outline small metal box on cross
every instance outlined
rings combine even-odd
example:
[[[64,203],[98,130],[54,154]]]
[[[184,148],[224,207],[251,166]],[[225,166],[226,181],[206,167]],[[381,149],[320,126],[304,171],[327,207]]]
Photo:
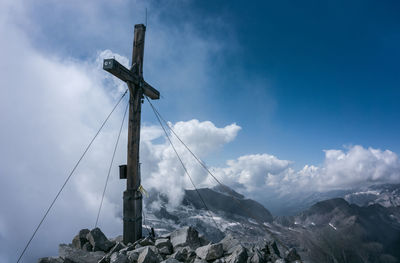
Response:
[[[142,195],[139,190],[141,178],[140,177],[139,154],[140,133],[141,107],[143,95],[147,96],[152,99],[159,99],[160,95],[159,91],[150,86],[143,78],[143,66],[144,44],[146,27],[142,24],[135,25],[131,68],[129,70],[114,59],[105,59],[103,62],[103,69],[127,83],[130,95],[129,106],[128,146],[126,173],[127,188],[123,195],[123,240],[125,244],[134,242],[142,237]]]

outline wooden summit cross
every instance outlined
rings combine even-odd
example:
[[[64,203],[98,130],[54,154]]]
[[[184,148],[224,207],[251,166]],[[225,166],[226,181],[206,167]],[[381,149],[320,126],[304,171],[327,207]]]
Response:
[[[139,160],[140,127],[141,115],[141,105],[143,102],[143,94],[154,100],[159,99],[160,93],[143,80],[143,62],[145,35],[146,27],[142,24],[136,24],[134,31],[134,37],[132,57],[132,64],[130,69],[126,68],[114,59],[105,59],[103,63],[103,69],[127,83],[130,92],[129,109],[128,143],[127,164],[120,166],[120,179],[127,179],[127,188],[123,195],[123,240],[125,244],[134,242],[142,237],[142,195],[139,189],[141,184]]]

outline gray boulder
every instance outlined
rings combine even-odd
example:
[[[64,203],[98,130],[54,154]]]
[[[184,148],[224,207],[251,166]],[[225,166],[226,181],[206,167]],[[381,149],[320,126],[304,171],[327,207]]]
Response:
[[[226,258],[226,262],[229,263],[246,263],[247,261],[248,255],[246,249],[241,245],[237,245],[236,247],[232,248],[233,252],[227,257]]]
[[[295,248],[292,248],[287,251],[286,250],[285,256],[284,258],[286,262],[296,262],[297,260],[301,260],[301,259],[297,252]]]
[[[200,246],[204,246],[210,244],[211,242],[207,240],[204,236],[205,235],[199,235],[200,245]]]
[[[168,233],[164,234],[158,237],[161,238],[166,238],[170,239],[170,237],[171,233]]]
[[[197,248],[196,250],[196,254],[198,257],[207,261],[214,260],[219,258],[223,256],[223,245],[220,243],[216,244],[211,244]]]
[[[198,258],[195,258],[193,262],[194,263],[208,263],[206,260]]]
[[[139,254],[143,251],[148,248],[152,250],[154,253],[158,253],[158,251],[156,247],[154,246],[148,246],[144,247],[140,247],[133,250],[133,252],[135,252]]]
[[[152,238],[150,237],[146,237],[143,239],[139,240],[138,244],[140,244],[142,246],[153,246],[154,244],[154,242]]]
[[[236,246],[240,245],[240,242],[231,235],[229,233],[226,237],[219,242],[222,244],[224,253],[227,255],[231,254],[235,248]]]
[[[181,262],[185,262],[187,258],[188,254],[188,252],[186,248],[182,248],[184,249],[180,249],[171,255],[170,258],[175,259]]]
[[[155,247],[158,248],[160,254],[169,255],[172,253],[172,244],[169,239],[157,239],[155,243]]]
[[[131,262],[136,261],[138,260],[139,256],[141,253],[142,252],[147,249],[147,248],[151,250],[157,255],[158,253],[158,249],[154,246],[145,246],[147,247],[142,247],[132,250],[127,251],[126,254]],[[121,250],[120,253],[123,253],[124,251],[125,250]],[[133,247],[132,245],[131,247]]]
[[[167,259],[160,262],[162,263],[181,263],[179,261],[173,258],[169,258]]]
[[[38,261],[38,263],[63,263],[64,261],[64,260],[58,257],[47,257],[43,258],[40,258]]]
[[[81,229],[78,234],[73,238],[72,243],[72,244],[75,248],[82,249],[83,245],[88,242],[88,241],[86,237],[87,235],[90,231],[87,229]]]
[[[69,262],[90,263],[96,263],[104,257],[105,253],[101,251],[91,252],[84,251],[80,249],[76,249],[70,245],[62,244],[59,247],[59,257],[61,257],[65,262]]]
[[[124,254],[128,254],[126,253],[135,249],[135,248],[132,244],[127,246],[126,247],[121,249],[119,252]]]
[[[255,248],[252,256],[251,257],[250,262],[253,263],[266,263],[265,255],[260,250],[256,248]]]
[[[139,256],[140,253],[133,251],[129,251],[125,254],[127,255],[130,262],[136,262],[138,260]]]
[[[116,253],[126,255],[126,251],[125,253],[117,253],[120,251],[125,248],[126,248],[124,244],[120,242],[117,242],[113,248],[104,256],[100,263],[109,263],[113,255],[114,255],[114,258]],[[117,259],[120,260],[122,259]]]
[[[271,249],[270,250],[271,252],[279,257],[281,257],[279,249],[277,243],[274,241],[272,241],[269,245]]]
[[[118,242],[114,245],[116,246],[113,246],[109,252],[109,254],[113,254],[114,252],[118,252],[122,249],[126,248],[126,247],[122,242]]]
[[[171,233],[170,238],[172,244],[174,248],[179,246],[184,247],[184,246],[188,246],[193,249],[195,249],[200,246],[201,241],[200,241],[197,230],[196,230],[192,227],[187,227],[179,229]]]
[[[86,237],[92,246],[93,247],[93,251],[102,251],[106,252],[110,250],[114,245],[113,243],[109,241],[102,231],[98,228],[94,228],[88,233]]]
[[[85,251],[89,251],[87,252],[92,251],[93,251],[93,247],[92,246],[89,242],[86,242],[82,247],[81,249]]]
[[[159,263],[160,261],[156,254],[153,251],[150,247],[145,247],[145,249],[140,253],[138,258],[137,263]]]
[[[129,263],[128,256],[123,254],[117,253],[119,252],[115,252],[111,255],[110,259],[110,263]]]

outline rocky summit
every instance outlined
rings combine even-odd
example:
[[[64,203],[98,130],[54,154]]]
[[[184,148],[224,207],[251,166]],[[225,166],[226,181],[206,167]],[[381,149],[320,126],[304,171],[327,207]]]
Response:
[[[279,245],[274,240],[266,241],[262,244],[245,245],[241,244],[241,241],[228,234],[221,241],[214,243],[209,241],[199,234],[195,228],[191,227],[185,227],[158,237],[148,236],[141,239],[133,243],[123,244],[121,236],[113,239],[108,239],[100,229],[96,228],[91,230],[85,229],[81,230],[73,239],[71,244],[61,244],[59,247],[59,257],[48,257],[39,259],[38,263],[177,263],[181,262],[186,263],[270,263],[281,263],[302,262],[300,257],[294,248],[286,249]]]

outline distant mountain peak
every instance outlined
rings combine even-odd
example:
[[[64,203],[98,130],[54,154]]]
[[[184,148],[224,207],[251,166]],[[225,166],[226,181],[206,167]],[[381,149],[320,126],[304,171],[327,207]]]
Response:
[[[221,185],[219,184],[211,188],[213,190],[220,193],[224,194],[240,199],[244,199],[245,197],[241,194],[238,193],[231,188],[225,185]]]

